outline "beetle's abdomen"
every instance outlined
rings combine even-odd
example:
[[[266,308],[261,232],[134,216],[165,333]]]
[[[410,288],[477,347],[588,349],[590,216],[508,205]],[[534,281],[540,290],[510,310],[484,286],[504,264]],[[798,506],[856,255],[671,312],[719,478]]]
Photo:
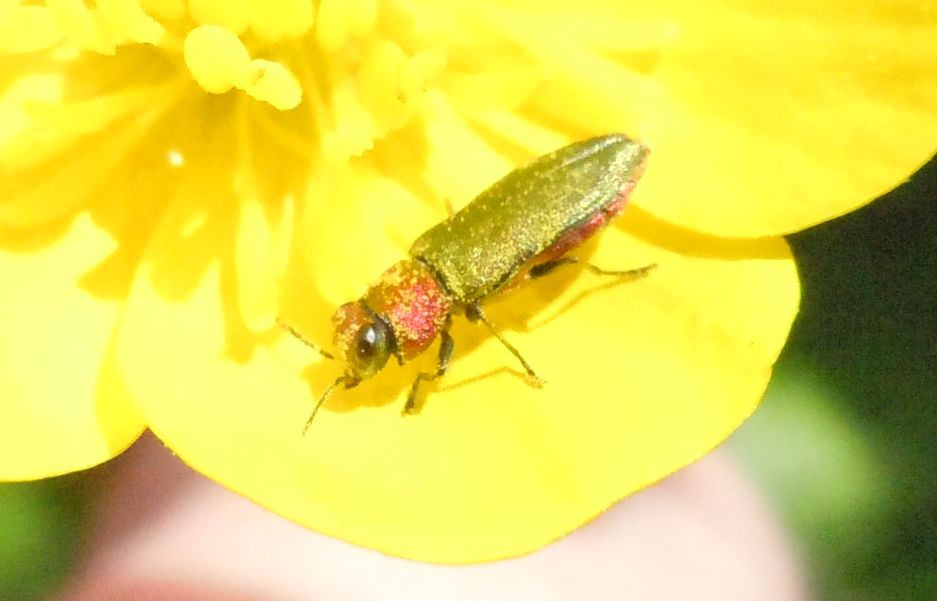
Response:
[[[396,263],[383,274],[379,282],[370,288],[363,299],[368,308],[385,321],[393,330],[397,355],[403,361],[408,361],[429,347],[442,328],[453,305],[452,300],[440,284],[431,269],[417,261],[408,260]]]
[[[588,239],[608,225],[612,219],[622,212],[635,183],[629,183],[612,202],[606,205],[581,223],[567,230],[550,246],[541,253],[533,258],[532,263],[541,263],[562,257],[572,250],[580,246]]]

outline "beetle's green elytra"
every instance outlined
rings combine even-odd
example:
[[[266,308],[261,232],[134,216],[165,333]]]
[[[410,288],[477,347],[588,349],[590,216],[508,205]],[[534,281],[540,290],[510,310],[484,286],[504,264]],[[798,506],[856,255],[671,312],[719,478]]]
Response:
[[[447,370],[454,346],[449,330],[453,314],[463,312],[469,319],[482,321],[521,363],[529,376],[539,381],[532,368],[485,316],[483,302],[509,286],[550,273],[560,265],[579,261],[569,253],[605,226],[624,209],[626,201],[644,169],[649,152],[645,146],[619,133],[577,142],[540,157],[503,177],[455,214],[423,233],[410,248],[410,258],[393,265],[359,300],[341,305],[332,317],[336,357],[345,363],[344,373],[322,394],[306,424],[307,430],[321,406],[336,387],[351,388],[380,371],[392,355],[402,364],[423,353],[439,337],[440,341],[436,370],[419,374],[412,385],[403,412],[414,412],[420,382],[439,379]],[[596,273],[634,278],[644,276],[653,266],[623,271],[608,271],[589,266]],[[303,339],[326,357],[333,357]]]
[[[425,232],[411,245],[410,254],[434,269],[446,288],[460,304],[473,304],[498,291],[531,261],[542,262],[539,256],[564,237],[590,225],[597,217],[605,222],[623,209],[626,196],[643,171],[648,152],[647,148],[621,135],[612,135],[579,142],[541,157],[524,167],[513,171],[483,192],[459,212]]]

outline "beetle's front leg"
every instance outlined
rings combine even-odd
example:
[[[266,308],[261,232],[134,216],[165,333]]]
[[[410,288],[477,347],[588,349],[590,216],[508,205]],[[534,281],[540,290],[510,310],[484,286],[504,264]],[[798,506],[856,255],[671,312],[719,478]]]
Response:
[[[450,359],[452,355],[454,347],[454,342],[449,332],[451,324],[451,317],[447,317],[446,321],[440,333],[440,344],[437,362],[437,366],[435,372],[422,372],[417,375],[412,385],[405,404],[401,413],[403,415],[410,415],[416,413],[417,409],[417,396],[419,385],[422,381],[432,381],[437,379],[444,375],[448,369]]]

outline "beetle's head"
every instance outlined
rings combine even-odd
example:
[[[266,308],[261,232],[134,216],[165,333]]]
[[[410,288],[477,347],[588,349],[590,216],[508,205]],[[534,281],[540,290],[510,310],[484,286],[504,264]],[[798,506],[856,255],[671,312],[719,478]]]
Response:
[[[394,349],[393,336],[388,326],[360,301],[342,304],[332,316],[335,346],[338,356],[346,363],[346,377],[358,381],[372,376],[381,370],[387,362]]]

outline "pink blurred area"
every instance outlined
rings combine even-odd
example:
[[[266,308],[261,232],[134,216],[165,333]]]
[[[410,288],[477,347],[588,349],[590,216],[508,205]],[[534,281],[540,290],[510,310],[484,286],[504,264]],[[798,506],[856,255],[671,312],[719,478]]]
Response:
[[[775,517],[757,492],[744,480],[725,453],[718,452],[653,487],[624,500],[589,525],[526,557],[469,566],[442,566],[393,558],[312,532],[279,517],[193,472],[150,434],[103,470],[99,507],[84,546],[86,555],[57,601],[194,601],[421,600],[618,600],[721,600],[799,601],[808,598],[801,571]]]

